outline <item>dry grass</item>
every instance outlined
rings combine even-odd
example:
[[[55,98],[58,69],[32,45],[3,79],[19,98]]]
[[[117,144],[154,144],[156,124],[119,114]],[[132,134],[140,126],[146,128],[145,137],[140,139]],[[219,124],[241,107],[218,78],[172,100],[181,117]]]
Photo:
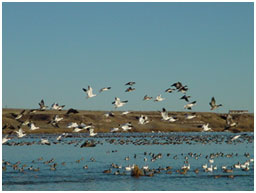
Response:
[[[169,115],[177,116],[178,120],[174,123],[165,122],[161,120],[161,114],[157,111],[151,111],[147,112],[135,111],[130,113],[126,115],[121,115],[121,112],[117,111],[114,111],[114,117],[110,117],[106,118],[103,114],[107,111],[81,111],[77,114],[66,115],[66,110],[61,111],[51,110],[44,111],[40,111],[33,113],[28,113],[28,109],[25,114],[20,120],[23,121],[29,119],[35,123],[35,125],[40,127],[40,130],[30,131],[27,126],[23,126],[23,129],[28,133],[54,133],[71,132],[74,130],[67,128],[67,124],[71,122],[83,123],[87,124],[92,123],[95,127],[95,132],[109,132],[111,128],[117,127],[121,124],[131,122],[134,127],[132,132],[149,132],[153,131],[184,132],[199,132],[202,130],[198,126],[209,122],[209,126],[215,131],[223,131],[226,123],[224,119],[222,118],[223,114],[212,113],[204,112],[196,112],[197,117],[191,120],[186,120],[185,117],[186,112],[169,112]],[[238,122],[237,130],[241,131],[247,131],[254,132],[254,114],[243,114],[241,115],[236,115],[233,117],[235,122]],[[11,113],[20,113],[23,109],[2,109],[2,121],[3,125],[8,124],[17,127],[20,123],[12,117]],[[57,114],[64,118],[59,124],[60,128],[56,128],[49,124],[46,123]],[[135,118],[143,114],[148,116],[150,123],[143,125],[138,124],[138,120]],[[9,129],[5,129],[2,133],[7,133],[11,131]]]

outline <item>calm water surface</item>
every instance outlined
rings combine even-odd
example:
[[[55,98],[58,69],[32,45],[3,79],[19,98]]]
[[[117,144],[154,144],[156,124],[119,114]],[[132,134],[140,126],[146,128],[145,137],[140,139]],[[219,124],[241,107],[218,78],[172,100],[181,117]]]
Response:
[[[254,140],[253,133],[242,133],[240,138],[231,142],[231,138],[237,134],[227,133],[158,133],[151,134],[141,133],[119,134],[100,134],[94,138],[90,137],[86,134],[77,134],[70,138],[66,138],[56,144],[56,135],[31,135],[21,139],[15,138],[2,146],[2,154],[3,160],[11,163],[11,165],[6,165],[6,170],[2,172],[2,190],[43,190],[47,191],[54,190],[97,190],[101,191],[108,190],[151,190],[167,190],[171,191],[178,190],[254,190],[254,163],[251,159],[248,172],[243,170],[234,168],[232,173],[224,173],[220,166],[226,166],[230,169],[234,164],[246,162],[254,157]],[[130,171],[126,171],[124,167],[132,164],[136,164],[140,167],[147,166],[151,169],[164,168],[171,166],[172,174],[167,174],[165,169],[159,169],[160,173],[155,173],[153,177],[144,176],[137,178],[131,176]],[[217,166],[217,169],[212,172],[205,172],[202,165],[207,163],[208,167],[212,164],[208,162],[211,154],[214,161],[213,166]],[[182,166],[190,164],[190,170],[185,174],[176,173],[176,170],[180,170]],[[87,141],[94,141],[97,147],[92,147],[80,148],[81,144]],[[52,145],[40,145],[40,138],[48,138]],[[14,170],[12,164],[17,163],[19,169],[25,164],[24,171]],[[160,153],[162,157],[152,161],[152,157]],[[50,169],[54,163],[57,163],[55,172]],[[111,163],[121,166],[121,168],[112,168]],[[39,168],[39,171],[28,170],[29,167],[34,168]],[[111,168],[111,173],[103,173],[103,171]],[[123,175],[113,175],[118,170]],[[22,142],[32,142],[35,144],[27,145]],[[199,174],[193,171],[198,168]],[[45,162],[53,159],[49,164]],[[235,178],[228,178],[231,174]],[[88,169],[82,168],[87,165]],[[220,175],[220,179],[215,177]]]

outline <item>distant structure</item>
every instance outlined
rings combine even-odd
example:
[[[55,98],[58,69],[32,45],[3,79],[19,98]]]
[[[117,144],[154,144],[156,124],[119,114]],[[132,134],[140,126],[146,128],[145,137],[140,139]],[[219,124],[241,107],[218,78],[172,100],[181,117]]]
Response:
[[[229,114],[243,114],[248,113],[248,110],[229,110]]]

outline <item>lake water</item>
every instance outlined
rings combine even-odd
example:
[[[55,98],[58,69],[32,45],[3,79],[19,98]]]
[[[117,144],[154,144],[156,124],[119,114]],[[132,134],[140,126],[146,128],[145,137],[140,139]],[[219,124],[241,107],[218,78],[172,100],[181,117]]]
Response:
[[[57,143],[56,139],[57,135],[32,135],[19,139],[15,137],[2,146],[2,150],[3,166],[7,169],[2,171],[2,190],[34,190],[46,191],[65,190],[73,191],[84,190],[95,190],[99,191],[112,190],[138,191],[147,190],[152,191],[156,190],[161,191],[166,190],[171,191],[180,190],[184,191],[193,190],[254,190],[254,163],[252,159],[254,156],[254,140],[253,133],[239,133],[240,137],[232,142],[231,138],[238,134],[226,133],[193,133],[132,133],[122,134],[114,133],[99,134],[95,137],[90,137],[86,134],[75,134],[70,138],[65,138],[60,142]],[[145,166],[156,170],[153,177],[143,176],[137,178],[131,176],[131,172],[125,170],[125,166],[136,164],[140,167]],[[221,167],[226,165],[229,170],[235,164],[240,163],[242,164],[249,160],[249,171],[244,171],[241,169],[233,168],[233,173],[224,173]],[[186,174],[180,174],[175,170],[181,170],[181,166],[190,164],[190,168]],[[81,144],[86,141],[94,141],[96,147],[88,147],[80,148]],[[218,168],[212,172],[205,172],[202,165],[207,163],[208,168],[212,165]],[[40,145],[40,138],[48,138],[52,145]],[[162,155],[159,159],[151,159],[159,153]],[[103,173],[103,171],[111,168],[111,173]],[[39,168],[39,171],[28,170],[29,167],[35,169]],[[56,163],[56,170],[49,169]],[[113,168],[112,163],[121,167],[119,168]],[[17,168],[13,169],[12,165],[17,163]],[[209,159],[213,159],[214,163],[209,163]],[[23,172],[19,170],[25,164]],[[172,169],[163,169],[170,165]],[[199,169],[198,175],[193,171]],[[118,170],[120,174],[114,175]],[[173,173],[166,173],[171,170]],[[88,166],[87,170],[83,166]],[[33,144],[28,146],[26,143]]]

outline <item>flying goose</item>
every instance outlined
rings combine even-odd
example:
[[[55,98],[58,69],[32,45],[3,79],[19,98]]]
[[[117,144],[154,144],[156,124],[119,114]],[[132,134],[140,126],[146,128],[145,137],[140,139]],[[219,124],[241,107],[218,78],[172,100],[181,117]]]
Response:
[[[126,89],[125,92],[130,92],[135,90],[135,88],[130,87]]]
[[[101,88],[99,91],[100,93],[104,91],[110,90],[112,88],[110,87],[103,87],[105,88]]]
[[[209,103],[211,107],[210,111],[211,110],[213,110],[223,105],[221,104],[216,105],[216,102],[214,97],[213,96],[210,103]]]
[[[194,101],[184,106],[184,109],[187,109],[192,110],[192,108],[195,104],[196,106],[196,101]]]
[[[162,120],[171,122],[175,122],[177,119],[171,116],[170,118],[168,115],[168,113],[165,108],[162,108],[161,117],[162,115]]]
[[[194,113],[190,115],[188,114],[184,117],[189,120],[195,118],[196,116],[196,114]]]
[[[129,111],[125,111],[120,114],[125,115],[126,115],[130,113]]]
[[[51,107],[53,110],[57,110],[61,111],[65,106],[66,105],[61,105],[61,106],[57,104],[59,103],[53,103]]]
[[[70,122],[67,126],[67,128],[74,128],[78,127],[78,124],[75,122]]]
[[[213,131],[210,127],[209,129],[209,123],[205,124],[204,124],[201,126],[203,130],[202,131],[202,132]]]
[[[187,85],[183,86],[178,89],[178,92],[186,93],[186,92],[188,89]]]
[[[10,140],[12,138],[8,138],[8,134],[7,136],[6,134],[4,138],[2,138],[2,144],[3,144]]]
[[[191,98],[191,96],[184,95],[179,99],[183,99],[188,102],[189,102],[189,98]]]
[[[139,117],[136,118],[139,120],[139,123],[137,123],[143,125],[149,123],[148,117],[143,115],[142,115]]]
[[[65,137],[66,133],[63,133],[56,138],[57,141],[61,141],[62,137]]]
[[[92,87],[88,86],[88,89],[83,88],[83,91],[86,92],[87,96],[87,100],[89,98],[91,98],[96,96],[96,94],[93,94],[93,90]]]
[[[126,123],[119,126],[123,129],[123,131],[131,130],[133,126],[132,126],[131,122]]]
[[[165,100],[165,98],[162,98],[161,95],[161,94],[157,96],[154,101],[157,102],[159,102]]]
[[[233,141],[239,138],[241,135],[237,135],[235,136],[230,140]]]
[[[103,115],[106,117],[114,117],[114,113],[110,112],[108,112]]]
[[[115,96],[115,101],[111,103],[115,105],[115,108],[117,108],[121,107],[127,103],[128,101],[129,100],[123,101],[121,101],[120,98],[116,97]]]
[[[63,117],[59,117],[59,115],[55,115],[52,120],[51,120],[47,123],[50,124],[54,126],[55,127],[59,128],[58,123],[59,122],[63,119]]]
[[[75,109],[71,108],[67,111],[66,115],[67,114],[72,114],[70,113],[76,114],[80,112]]]
[[[90,128],[89,131],[89,135],[93,137],[94,136],[98,134],[99,133],[94,133],[94,129],[92,128]]]
[[[95,127],[91,124],[93,123],[91,123],[87,125],[83,123],[81,123],[78,127],[83,129],[87,129],[87,130],[91,128],[93,128]]]
[[[131,86],[135,84],[135,82],[129,82],[124,85],[130,85]]]
[[[39,110],[43,111],[47,109],[49,107],[44,104],[44,100],[42,99],[39,104],[40,108]]]
[[[25,110],[26,109],[22,110],[19,114],[11,113],[12,116],[17,120],[18,120],[24,115],[25,111]]]
[[[150,100],[154,97],[148,97],[150,96],[145,95],[143,99],[144,100]]]
[[[17,134],[18,138],[21,138],[27,135],[23,132],[22,128],[19,127],[19,130],[14,132],[18,133]]]
[[[48,139],[41,139],[41,144],[46,145],[50,145],[50,141],[49,143]]]
[[[176,89],[169,88],[164,91],[170,93],[171,93]]]
[[[30,128],[30,130],[36,130],[40,128],[38,126],[37,128],[33,122],[32,123],[31,121],[28,125]]]
[[[110,131],[112,133],[119,131],[119,128],[111,128]]]
[[[172,86],[176,87],[176,89],[180,89],[182,87],[182,83],[181,82],[177,82],[171,85]]]

